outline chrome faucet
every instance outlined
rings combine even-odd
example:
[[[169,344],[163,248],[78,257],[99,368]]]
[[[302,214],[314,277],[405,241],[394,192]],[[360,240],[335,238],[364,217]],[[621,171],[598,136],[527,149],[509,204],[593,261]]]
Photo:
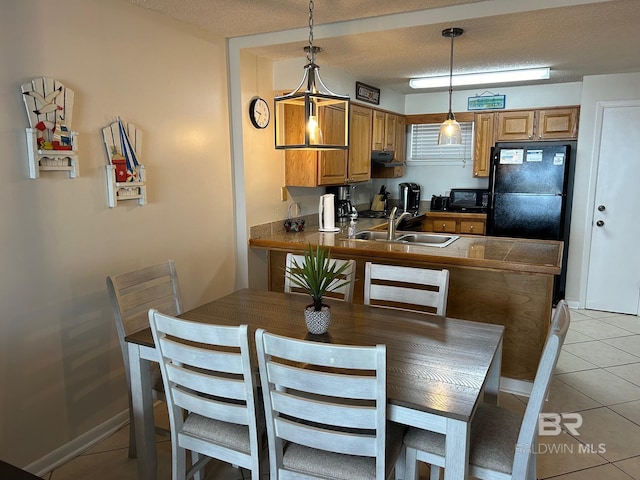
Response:
[[[397,211],[397,207],[394,207],[389,215],[388,226],[387,240],[394,240],[395,235],[395,231],[397,227],[402,220],[404,218],[408,216],[412,216],[412,213],[407,211],[401,213],[397,219],[395,218]]]

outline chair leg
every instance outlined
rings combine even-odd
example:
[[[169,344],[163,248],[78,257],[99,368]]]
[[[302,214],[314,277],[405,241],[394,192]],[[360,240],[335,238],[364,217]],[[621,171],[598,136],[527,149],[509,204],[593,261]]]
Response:
[[[134,419],[132,413],[133,410],[130,404],[129,415],[129,442],[128,457],[132,459],[137,458],[137,453],[135,433]]]
[[[395,465],[395,480],[405,480],[406,471],[405,466],[406,460],[405,447],[403,447]]]
[[[174,442],[172,445],[172,480],[186,480],[186,450],[178,446],[177,447]],[[172,442],[174,440],[172,437]]]
[[[440,480],[440,476],[441,468],[438,466],[434,465],[430,465],[430,480]]]
[[[404,480],[418,480],[417,457],[417,453],[416,449],[410,448],[406,448],[405,461],[405,475]]]
[[[192,466],[196,465],[198,462],[200,458],[200,456],[198,452],[190,451],[191,453],[191,460]],[[193,479],[196,480],[202,480],[204,479],[203,470],[197,470],[194,474]]]

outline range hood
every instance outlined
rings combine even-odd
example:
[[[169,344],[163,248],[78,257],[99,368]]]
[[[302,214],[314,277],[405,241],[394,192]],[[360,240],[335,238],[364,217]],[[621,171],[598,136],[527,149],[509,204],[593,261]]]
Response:
[[[404,165],[402,161],[398,161],[394,160],[395,155],[395,151],[375,150],[371,152],[371,158],[372,164],[379,166],[388,167],[395,167]]]

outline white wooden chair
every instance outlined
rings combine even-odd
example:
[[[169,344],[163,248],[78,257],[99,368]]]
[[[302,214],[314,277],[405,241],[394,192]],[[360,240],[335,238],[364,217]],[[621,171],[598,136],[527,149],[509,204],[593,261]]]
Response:
[[[271,334],[259,329],[256,333],[256,345],[266,418],[271,480],[328,478],[350,480],[370,479],[383,480],[391,475],[402,448],[402,437],[405,427],[386,421],[386,347],[382,345],[364,347],[331,344],[293,339]]]
[[[445,269],[439,270],[391,265],[375,264],[367,261],[365,268],[364,301],[365,305],[372,305],[409,310],[416,310],[445,316],[448,295],[449,271]]]
[[[148,313],[155,344],[161,358],[160,365],[167,398],[171,428],[172,458],[172,480],[184,480],[200,472],[212,457],[250,470],[252,480],[260,480],[260,465],[259,454],[264,427],[263,414],[255,407],[257,398],[248,339],[248,325],[243,325],[236,327],[207,324],[179,319],[152,309]],[[187,473],[186,450],[191,452],[192,465]]]
[[[348,284],[339,287],[335,289],[329,289],[325,296],[330,298],[334,298],[351,303],[353,299],[354,284],[355,276],[355,269],[356,265],[354,260],[331,259],[331,262],[334,262],[338,268],[345,264],[349,265],[345,270],[339,280],[334,281],[334,284],[348,280]],[[288,252],[286,259],[286,267],[287,271],[294,266],[294,260],[300,266],[304,261],[304,255],[296,255]],[[284,293],[305,293],[292,282],[288,275],[285,275]]]
[[[182,303],[178,280],[173,259],[167,262],[122,274],[107,277],[106,282],[115,320],[118,337],[120,344],[124,362],[125,374],[129,391],[130,432],[129,445],[129,458],[136,458],[135,432],[131,399],[128,349],[125,340],[126,336],[149,326],[148,319],[148,309],[153,308],[171,315],[177,315],[182,313]],[[154,399],[165,401],[164,391],[159,366],[152,369],[152,382]]]
[[[524,415],[493,405],[485,403],[480,404],[473,418],[470,437],[471,446],[469,460],[469,474],[481,480],[536,480],[536,459],[538,424],[538,419],[549,388],[550,383],[570,322],[569,310],[565,301],[559,301],[556,310],[537,371],[532,390]],[[443,435],[411,427],[403,439],[406,450],[406,480],[417,479],[417,460],[431,464],[431,480],[439,480],[440,470],[445,467],[445,440]]]

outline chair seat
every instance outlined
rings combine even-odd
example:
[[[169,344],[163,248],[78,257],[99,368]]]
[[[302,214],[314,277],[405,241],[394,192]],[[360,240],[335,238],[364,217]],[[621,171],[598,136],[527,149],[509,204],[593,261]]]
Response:
[[[251,454],[250,445],[250,435],[248,426],[230,423],[208,418],[195,414],[190,414],[184,422],[184,426],[180,434],[192,436],[206,441],[212,443],[236,450],[247,454]]]
[[[520,429],[523,417],[519,414],[506,409],[488,404],[480,404],[471,425],[470,442],[470,465],[508,474],[512,473],[514,456]],[[412,427],[407,432],[404,438],[405,446],[444,457],[445,453],[445,439],[444,435]]]
[[[298,472],[330,479],[345,480],[373,479],[376,475],[376,462],[374,457],[365,457],[348,455],[311,448],[293,443],[288,443],[283,456],[283,463],[285,467]],[[386,477],[388,478],[395,465],[395,461],[402,447],[402,439],[407,427],[402,425],[387,422],[386,431]]]

